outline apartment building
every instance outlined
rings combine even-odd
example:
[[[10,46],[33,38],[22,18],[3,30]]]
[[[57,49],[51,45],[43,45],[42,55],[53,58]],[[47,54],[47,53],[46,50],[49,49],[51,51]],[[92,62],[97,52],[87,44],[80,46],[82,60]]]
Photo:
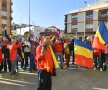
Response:
[[[11,17],[12,11],[12,4],[13,6],[12,0],[0,0],[0,14],[1,12],[0,17],[0,34],[2,34],[2,31],[5,27],[7,31],[7,34],[10,34],[11,32],[11,27],[12,15]]]
[[[77,36],[75,35],[79,36],[80,39],[82,39],[88,36],[94,35],[96,31],[98,28],[100,21],[104,21],[108,29],[108,0],[96,0],[94,3],[87,5],[87,7],[76,10],[74,10],[65,15],[65,33],[67,33],[73,36]]]

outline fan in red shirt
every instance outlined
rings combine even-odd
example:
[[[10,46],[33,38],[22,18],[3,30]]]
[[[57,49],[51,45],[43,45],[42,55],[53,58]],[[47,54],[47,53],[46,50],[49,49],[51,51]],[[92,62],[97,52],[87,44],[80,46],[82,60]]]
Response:
[[[49,35],[45,35],[44,37],[43,44],[39,45],[36,50],[36,55],[35,59],[37,60],[38,76],[38,86],[37,90],[51,90],[52,84],[52,80],[53,66],[53,59],[51,53],[50,46],[49,48],[50,42],[50,36]]]
[[[55,43],[53,45],[54,50],[55,48],[55,53],[57,60],[59,56],[60,59],[60,66],[62,70],[64,65],[63,58],[63,44],[60,39],[56,39]]]
[[[17,49],[22,47],[22,44],[16,44],[17,41],[14,39],[12,39],[12,44],[6,47],[10,48],[9,49],[10,54],[11,68],[11,75],[14,76],[16,72],[16,59],[17,53]]]

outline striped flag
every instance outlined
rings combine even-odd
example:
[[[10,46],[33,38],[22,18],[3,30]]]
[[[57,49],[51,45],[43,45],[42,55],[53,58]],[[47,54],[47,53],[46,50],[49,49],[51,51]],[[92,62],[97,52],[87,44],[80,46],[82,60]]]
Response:
[[[74,45],[75,49],[74,47],[75,57],[75,64],[80,65],[78,66],[83,66],[89,68],[93,68],[93,52],[92,47],[88,44],[85,43],[81,41],[75,40]]]
[[[96,33],[94,38],[92,47],[98,49],[108,51],[108,47],[107,49],[105,45],[108,41],[108,31],[103,21],[102,22],[101,21],[98,29]]]

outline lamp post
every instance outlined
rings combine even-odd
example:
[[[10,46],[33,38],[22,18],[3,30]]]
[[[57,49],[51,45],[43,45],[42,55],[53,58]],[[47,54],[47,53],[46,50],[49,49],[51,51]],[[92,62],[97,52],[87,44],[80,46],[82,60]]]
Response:
[[[29,1],[29,33],[30,31],[30,0]]]
[[[86,11],[84,14],[84,41],[86,37]],[[86,1],[84,2],[87,7],[87,2]]]

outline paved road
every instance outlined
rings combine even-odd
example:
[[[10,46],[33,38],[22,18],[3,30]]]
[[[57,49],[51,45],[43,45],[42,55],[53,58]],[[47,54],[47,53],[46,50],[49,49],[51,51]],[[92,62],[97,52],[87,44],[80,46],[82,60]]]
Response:
[[[108,71],[105,72],[95,71],[83,68],[78,69],[76,68],[71,68],[67,69],[61,70],[59,68],[57,71],[57,76],[55,77],[53,77],[53,89],[51,90],[108,90]],[[5,74],[4,73],[2,78],[0,78],[0,90],[36,90],[37,84],[37,73],[21,72],[15,76],[17,77],[12,78],[9,73]]]

